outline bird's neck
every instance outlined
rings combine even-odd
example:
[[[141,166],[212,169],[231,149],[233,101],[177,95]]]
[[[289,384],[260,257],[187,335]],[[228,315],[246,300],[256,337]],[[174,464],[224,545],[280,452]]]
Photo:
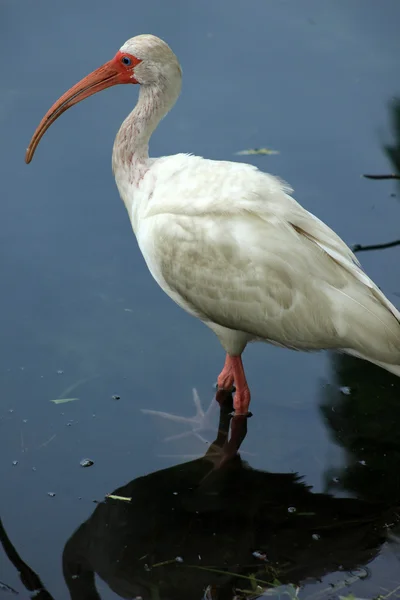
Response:
[[[112,160],[114,173],[117,179],[122,176],[129,179],[129,184],[138,185],[149,167],[148,145],[151,136],[160,121],[175,103],[181,87],[176,87],[160,86],[141,86],[137,104],[134,109],[123,122],[119,130],[114,143]]]

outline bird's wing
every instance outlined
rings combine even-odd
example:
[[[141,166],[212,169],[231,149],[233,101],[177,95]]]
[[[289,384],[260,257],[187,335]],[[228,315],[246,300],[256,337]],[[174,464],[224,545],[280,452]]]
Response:
[[[153,264],[157,263],[158,279],[165,282],[164,289],[180,304],[204,320],[296,349],[355,348],[365,353],[365,348],[373,342],[377,348],[376,360],[391,362],[393,349],[400,355],[400,327],[389,308],[390,304],[365,275],[349,258],[318,240],[304,222],[300,225],[248,213],[245,215],[206,215],[202,216],[160,215],[155,218],[152,240],[153,252]]]
[[[348,246],[326,225],[303,208],[290,195],[291,189],[278,179],[260,172],[252,166],[206,161],[197,157],[178,157],[173,164],[178,169],[164,169],[165,181],[160,181],[140,226],[138,240],[151,271],[163,288],[180,304],[206,321],[295,348],[354,348],[364,352],[366,348],[378,360],[390,362],[396,352],[400,364],[400,314],[364,272]]]
[[[322,250],[335,262],[363,285],[367,287],[376,299],[391,312],[394,317],[400,322],[400,313],[362,269],[358,259],[350,249],[336,233],[324,223],[316,217],[304,209],[296,202],[291,198],[296,205],[297,210],[291,210],[287,216],[288,221],[296,230],[301,235],[305,236]]]

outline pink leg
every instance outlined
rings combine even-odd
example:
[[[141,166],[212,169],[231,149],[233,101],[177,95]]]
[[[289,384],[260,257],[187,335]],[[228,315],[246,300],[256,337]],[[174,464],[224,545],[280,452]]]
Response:
[[[217,379],[218,390],[232,391],[233,386],[234,382],[234,377],[232,369],[232,359],[227,353],[226,357],[225,362],[223,369]]]
[[[250,402],[250,392],[245,375],[241,356],[230,356],[230,362],[234,381],[236,388],[236,392],[234,398],[234,402],[235,416],[244,415],[248,415],[249,413],[248,409]]]

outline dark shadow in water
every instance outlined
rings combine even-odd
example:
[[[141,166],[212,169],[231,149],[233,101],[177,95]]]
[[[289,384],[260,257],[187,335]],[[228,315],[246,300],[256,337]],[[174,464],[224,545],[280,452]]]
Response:
[[[400,98],[394,98],[391,103],[390,109],[391,111],[391,116],[392,126],[394,138],[394,143],[384,147],[385,151],[393,166],[393,167],[400,178]]]
[[[367,563],[376,556],[387,537],[387,523],[394,523],[398,518],[394,508],[388,502],[375,503],[314,493],[293,473],[274,474],[253,469],[236,453],[247,432],[247,420],[235,421],[231,441],[227,445],[232,397],[228,405],[221,406],[218,435],[204,457],[138,478],[115,490],[114,494],[133,499],[130,503],[110,499],[96,507],[91,517],[78,528],[65,545],[63,556],[64,577],[73,600],[99,600],[94,577],[97,573],[115,593],[124,598],[140,597],[144,600],[183,600],[201,598],[232,600],[235,589],[251,589],[250,573],[260,580],[261,588],[268,587],[261,582],[299,583],[307,578],[319,578],[328,573],[339,570],[353,570]],[[258,556],[254,553],[265,553],[268,562]],[[175,557],[181,557],[184,562],[177,562]]]
[[[390,174],[382,175],[374,174],[364,174],[365,178],[377,180],[385,180],[389,179],[400,180],[400,98],[394,98],[390,104],[391,118],[394,140],[393,144],[388,144],[384,146],[384,150],[392,164],[393,168],[395,172]],[[366,245],[355,244],[352,249],[355,252],[377,250],[389,248],[400,245],[400,240],[394,240],[386,243]]]
[[[365,178],[378,180],[389,179],[400,179],[400,98],[394,98],[390,104],[391,122],[394,140],[393,144],[384,145],[384,151],[392,164],[394,172],[390,174],[385,174],[381,175],[377,174],[364,174]]]
[[[32,598],[39,600],[53,600],[53,598],[44,587],[38,575],[23,561],[10,540],[0,518],[0,542],[6,555],[19,573],[21,581],[27,590],[32,593]],[[13,593],[18,594],[17,591],[4,584],[0,584],[0,591],[4,590]]]
[[[327,473],[327,489],[337,488],[347,491],[366,501],[391,504],[399,501],[400,494],[400,378],[393,375],[367,362],[345,355],[332,355],[333,377],[337,385],[324,387],[324,398],[321,408],[326,423],[336,443],[345,450],[345,466],[338,471]]]

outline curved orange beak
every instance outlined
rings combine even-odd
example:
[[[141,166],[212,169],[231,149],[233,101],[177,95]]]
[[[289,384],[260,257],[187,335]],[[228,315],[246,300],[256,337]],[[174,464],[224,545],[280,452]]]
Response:
[[[27,164],[31,162],[35,151],[41,139],[47,130],[56,119],[71,106],[100,91],[120,83],[128,83],[125,73],[115,58],[88,75],[66,92],[48,111],[41,121],[34,134],[26,151],[25,160]],[[130,83],[138,83],[131,79]]]

